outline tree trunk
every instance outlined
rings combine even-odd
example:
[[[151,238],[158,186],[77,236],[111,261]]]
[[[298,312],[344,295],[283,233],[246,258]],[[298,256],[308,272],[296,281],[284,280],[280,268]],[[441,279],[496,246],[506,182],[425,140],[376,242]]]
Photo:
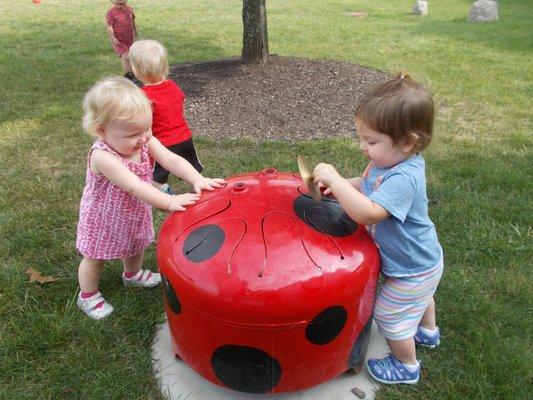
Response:
[[[268,39],[267,32],[266,9],[266,0],[243,0],[243,43],[242,56],[244,64],[255,63],[263,63],[267,61],[268,57]]]

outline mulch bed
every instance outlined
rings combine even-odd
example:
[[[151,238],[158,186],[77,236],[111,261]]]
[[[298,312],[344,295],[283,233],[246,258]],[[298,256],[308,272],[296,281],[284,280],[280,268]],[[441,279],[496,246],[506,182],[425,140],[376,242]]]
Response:
[[[267,63],[260,65],[243,65],[239,57],[207,62],[181,64],[172,68],[170,75],[187,95],[186,117],[195,136],[205,136],[216,139],[223,138],[246,138],[296,141],[304,139],[337,137],[355,135],[354,116],[356,106],[369,87],[389,79],[390,74],[348,63],[282,57],[271,55]]]

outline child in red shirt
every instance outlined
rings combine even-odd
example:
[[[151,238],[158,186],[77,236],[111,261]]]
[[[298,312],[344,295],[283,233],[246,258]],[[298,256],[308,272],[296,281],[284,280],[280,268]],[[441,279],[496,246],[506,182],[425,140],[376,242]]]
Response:
[[[110,38],[112,47],[115,52],[121,59],[124,72],[126,78],[133,80],[134,77],[132,73],[131,65],[129,59],[129,49],[137,35],[135,21],[135,15],[132,8],[127,5],[127,0],[111,0],[113,6],[106,14],[106,21],[107,31]]]
[[[168,63],[167,52],[163,45],[153,40],[141,40],[134,43],[130,49],[130,59],[134,75],[144,84],[143,91],[152,102],[153,114],[152,131],[154,136],[166,147],[172,152],[184,158],[201,174],[203,167],[198,158],[192,139],[192,135],[184,115],[183,105],[185,100],[185,95],[175,82],[166,78],[169,68]],[[173,193],[167,182],[170,173],[156,162],[153,175],[153,185],[166,193]]]

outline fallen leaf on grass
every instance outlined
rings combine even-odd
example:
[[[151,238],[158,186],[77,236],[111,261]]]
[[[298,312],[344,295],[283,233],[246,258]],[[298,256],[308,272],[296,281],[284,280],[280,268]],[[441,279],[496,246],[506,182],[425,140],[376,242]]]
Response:
[[[29,276],[29,283],[36,282],[43,284],[48,282],[52,282],[57,280],[58,279],[51,276],[44,276],[38,271],[30,267],[26,270],[26,274],[30,275]]]
[[[357,18],[362,18],[366,17],[367,13],[360,11],[352,11],[354,12],[349,12],[345,13],[345,15],[350,16]]]

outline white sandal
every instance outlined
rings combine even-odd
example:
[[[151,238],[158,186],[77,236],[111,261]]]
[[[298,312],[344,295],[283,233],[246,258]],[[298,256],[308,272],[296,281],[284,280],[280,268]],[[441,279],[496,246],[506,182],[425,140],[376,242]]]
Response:
[[[81,298],[81,291],[78,296],[77,305],[86,315],[95,320],[99,320],[104,318],[110,315],[114,310],[113,306],[108,303],[103,296],[99,290],[97,293],[90,297],[86,298]],[[100,307],[96,308],[96,306],[103,302],[103,303]]]
[[[161,278],[159,273],[155,273],[150,271],[151,270],[146,270],[140,269],[134,276],[130,278],[126,278],[124,274],[122,276],[123,282],[125,286],[129,286],[149,288],[155,287],[161,283]]]

